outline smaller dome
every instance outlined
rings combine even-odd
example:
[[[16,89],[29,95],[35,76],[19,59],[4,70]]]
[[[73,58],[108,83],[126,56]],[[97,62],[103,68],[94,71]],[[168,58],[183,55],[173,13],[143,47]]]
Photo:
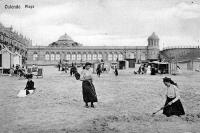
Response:
[[[65,33],[65,34],[59,37],[58,41],[65,41],[72,40],[72,38]]]
[[[151,36],[148,37],[148,41],[150,39],[155,40],[159,40],[159,38],[155,33],[154,31]]]

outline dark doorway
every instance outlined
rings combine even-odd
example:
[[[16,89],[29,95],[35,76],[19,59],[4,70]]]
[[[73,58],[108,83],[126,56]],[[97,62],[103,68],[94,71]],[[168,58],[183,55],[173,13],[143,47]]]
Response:
[[[0,54],[0,67],[2,67],[2,54]]]
[[[119,69],[124,69],[125,67],[125,61],[119,61]]]
[[[128,60],[129,62],[129,68],[135,68],[135,64],[136,60],[134,59],[130,59]]]

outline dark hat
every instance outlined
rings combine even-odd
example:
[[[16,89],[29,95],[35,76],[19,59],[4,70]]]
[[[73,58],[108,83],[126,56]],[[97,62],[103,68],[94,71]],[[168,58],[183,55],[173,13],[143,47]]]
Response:
[[[86,66],[90,65],[91,67],[92,64],[88,62],[86,62],[85,65]]]
[[[28,79],[32,79],[33,75],[31,74],[27,74],[26,77]]]
[[[168,82],[172,81],[171,78],[165,77],[163,78],[163,82]]]

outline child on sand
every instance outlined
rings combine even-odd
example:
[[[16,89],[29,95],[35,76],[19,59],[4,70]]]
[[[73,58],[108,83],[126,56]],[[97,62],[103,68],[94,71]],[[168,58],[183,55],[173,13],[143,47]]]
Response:
[[[24,90],[26,90],[26,95],[30,94],[34,92],[36,88],[34,88],[34,82],[32,80],[32,74],[28,74],[27,77],[28,80],[26,86]]]
[[[168,117],[174,115],[178,116],[183,115],[185,114],[182,104],[180,100],[180,97],[179,90],[176,83],[175,82],[170,79],[172,78],[165,77],[164,79],[163,77],[163,82],[167,88],[166,89],[166,99],[165,106],[163,110],[163,114],[167,116]]]

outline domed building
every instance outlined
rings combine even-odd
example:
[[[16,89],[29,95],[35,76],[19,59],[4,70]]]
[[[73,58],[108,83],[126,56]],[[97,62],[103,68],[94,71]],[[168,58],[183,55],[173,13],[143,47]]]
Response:
[[[65,33],[64,35],[60,36],[58,40],[57,41],[50,44],[49,43],[49,47],[75,47],[82,46],[82,45],[72,40],[72,38]]]
[[[122,43],[122,46],[84,46],[72,40],[72,38],[65,33],[64,35],[60,36],[58,40],[52,43],[47,46],[37,46],[29,47],[28,50],[28,59],[27,64],[32,65],[32,64],[45,65],[54,65],[58,64],[58,62],[62,61],[66,61],[70,64],[71,63],[75,63],[77,64],[86,62],[97,63],[102,61],[108,66],[110,66],[114,64],[118,64],[120,69],[127,68],[134,68],[136,63],[145,62],[154,60],[158,60],[159,48],[159,40],[158,36],[154,33],[152,33],[152,35],[147,38],[148,42],[149,43],[145,46],[124,46]]]

